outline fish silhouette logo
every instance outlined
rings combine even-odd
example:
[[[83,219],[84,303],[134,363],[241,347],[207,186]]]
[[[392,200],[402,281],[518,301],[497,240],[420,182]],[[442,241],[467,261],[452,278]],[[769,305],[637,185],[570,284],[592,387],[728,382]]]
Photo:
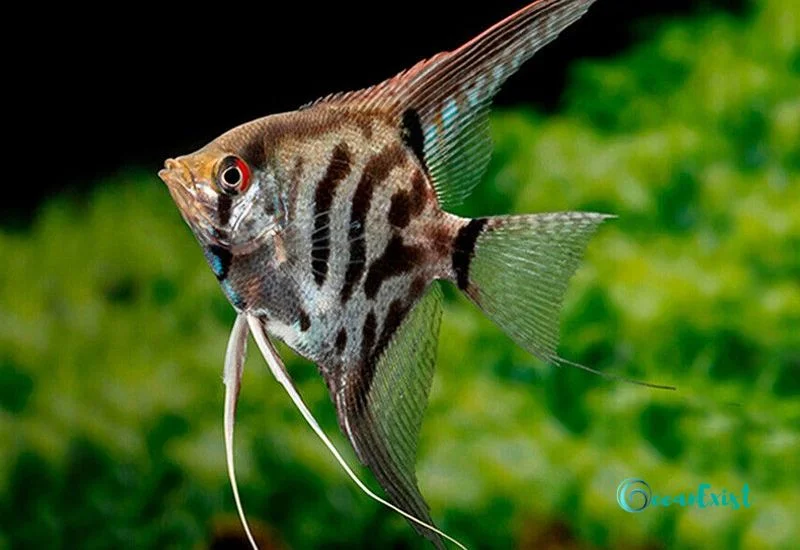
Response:
[[[628,478],[620,483],[617,490],[617,501],[620,507],[627,512],[636,513],[643,511],[649,506],[652,500],[652,492],[648,483],[641,479],[637,478]]]

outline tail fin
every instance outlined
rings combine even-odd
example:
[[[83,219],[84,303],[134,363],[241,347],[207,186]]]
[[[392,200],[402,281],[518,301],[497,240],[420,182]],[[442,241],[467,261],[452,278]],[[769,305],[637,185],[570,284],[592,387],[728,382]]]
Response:
[[[674,388],[630,380],[598,371],[560,358],[558,354],[560,312],[569,280],[578,268],[588,242],[603,221],[614,216],[591,213],[569,212],[561,213],[473,219],[459,231],[454,245],[453,266],[458,285],[483,311],[519,345],[542,360],[553,364],[574,366],[606,377],[620,379],[642,385],[664,389]]]

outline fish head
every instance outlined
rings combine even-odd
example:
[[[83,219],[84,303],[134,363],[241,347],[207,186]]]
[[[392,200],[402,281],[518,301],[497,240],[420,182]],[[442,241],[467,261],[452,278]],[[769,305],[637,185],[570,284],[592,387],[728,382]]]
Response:
[[[166,160],[164,168],[159,172],[159,176],[166,184],[184,219],[201,242],[206,245],[220,246],[233,250],[254,247],[277,231],[282,214],[281,202],[273,176],[269,171],[250,162],[239,152],[214,142],[191,154]]]

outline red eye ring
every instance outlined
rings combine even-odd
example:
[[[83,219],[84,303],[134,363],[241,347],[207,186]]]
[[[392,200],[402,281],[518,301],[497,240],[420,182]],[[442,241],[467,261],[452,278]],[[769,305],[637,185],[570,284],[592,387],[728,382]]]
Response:
[[[251,172],[249,166],[240,158],[233,156],[229,156],[224,159],[220,166],[217,178],[219,187],[225,192],[231,194],[236,194],[245,192],[251,183]]]

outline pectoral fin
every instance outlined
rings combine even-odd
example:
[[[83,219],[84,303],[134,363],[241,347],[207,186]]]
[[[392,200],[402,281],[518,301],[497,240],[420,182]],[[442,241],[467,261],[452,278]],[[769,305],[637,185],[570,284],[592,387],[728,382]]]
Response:
[[[240,498],[235,473],[235,466],[233,449],[234,435],[235,413],[240,391],[244,362],[246,358],[246,349],[248,333],[248,329],[245,315],[239,314],[236,319],[230,335],[226,353],[223,379],[225,387],[224,416],[224,433],[227,469],[238,513],[248,539],[254,550],[258,549],[246,519]]]

